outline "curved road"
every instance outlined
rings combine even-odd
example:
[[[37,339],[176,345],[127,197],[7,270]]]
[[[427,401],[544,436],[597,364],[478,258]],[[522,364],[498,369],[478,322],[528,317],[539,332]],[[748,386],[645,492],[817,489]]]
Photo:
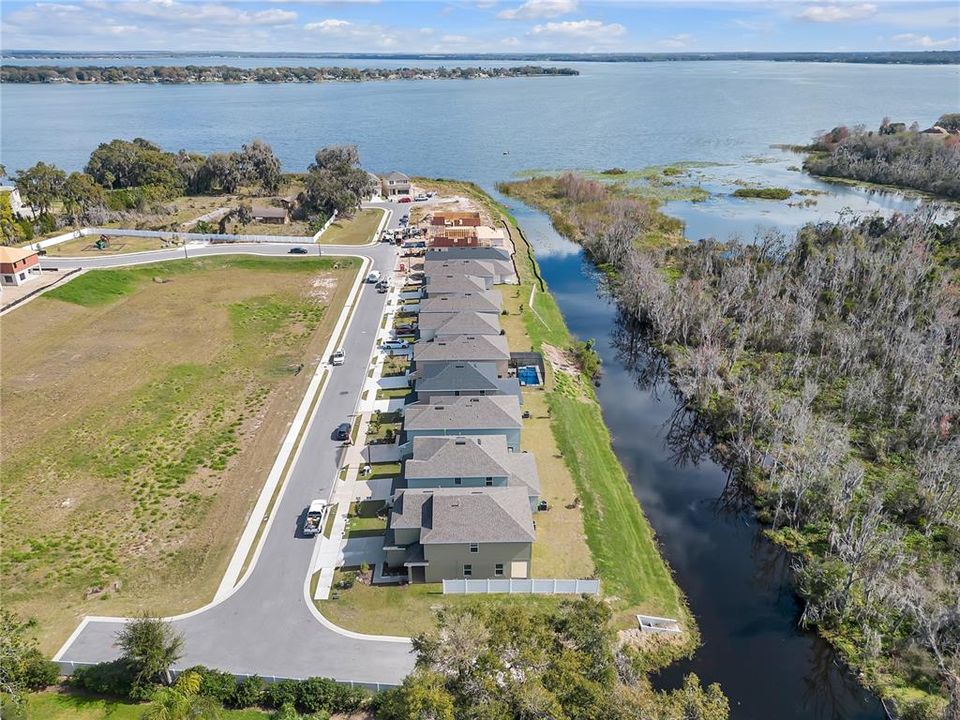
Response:
[[[355,412],[384,309],[386,295],[377,294],[371,285],[362,285],[343,343],[349,363],[334,369],[313,414],[264,538],[258,560],[229,597],[172,621],[185,638],[184,656],[175,667],[184,668],[199,664],[238,674],[293,678],[320,676],[373,686],[398,684],[414,667],[414,659],[408,639],[364,636],[344,631],[323,620],[307,596],[306,581],[317,541],[297,537],[301,514],[313,498],[330,496],[340,467],[340,445],[331,439],[333,428]],[[116,618],[86,618],[56,658],[66,667],[115,659],[119,654],[113,640],[123,621]],[[386,274],[394,269],[398,250],[388,245],[322,246],[323,255],[359,255],[372,259],[373,266]],[[190,256],[245,252],[286,255],[291,245],[257,244],[253,246],[230,244],[189,250]],[[137,254],[136,263],[161,261],[183,257],[183,249]],[[130,257],[113,256],[82,261],[83,267],[111,267],[130,264]],[[77,267],[77,260],[45,258],[47,266]],[[397,221],[393,215],[389,228]]]

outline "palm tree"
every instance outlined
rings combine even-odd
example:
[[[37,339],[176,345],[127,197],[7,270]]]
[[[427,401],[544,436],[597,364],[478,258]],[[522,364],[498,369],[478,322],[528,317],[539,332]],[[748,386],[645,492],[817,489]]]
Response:
[[[182,674],[172,686],[162,687],[155,691],[151,704],[143,716],[143,720],[218,720],[222,717],[221,708],[214,699],[199,695],[202,678],[199,673],[190,671]]]

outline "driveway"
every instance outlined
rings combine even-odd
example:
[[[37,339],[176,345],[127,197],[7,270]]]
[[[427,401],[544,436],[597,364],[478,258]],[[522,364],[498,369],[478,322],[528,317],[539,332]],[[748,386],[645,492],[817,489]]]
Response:
[[[373,687],[398,684],[415,666],[409,639],[362,635],[337,628],[320,616],[308,595],[309,575],[318,541],[297,537],[302,514],[313,498],[330,496],[340,467],[339,444],[331,440],[331,427],[355,414],[386,298],[363,284],[343,343],[348,358],[356,359],[332,370],[333,374],[313,414],[253,566],[233,592],[221,601],[171,620],[185,638],[184,657],[174,666],[181,669],[200,664],[241,675],[257,674],[263,677],[305,678],[318,675]],[[116,618],[86,618],[56,658],[64,668],[114,659],[119,655],[113,641],[124,620]],[[392,272],[396,258],[396,247],[380,244],[362,247],[323,246],[323,255],[363,255],[372,259],[377,270]],[[243,252],[286,254],[287,247],[271,245],[215,245],[189,252],[191,256]],[[84,267],[113,267],[131,260],[117,256],[83,260]],[[138,263],[183,257],[181,249],[140,255]]]

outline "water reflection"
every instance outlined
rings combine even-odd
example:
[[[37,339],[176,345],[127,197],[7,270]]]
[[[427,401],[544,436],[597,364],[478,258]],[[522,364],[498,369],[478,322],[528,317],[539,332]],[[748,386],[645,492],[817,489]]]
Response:
[[[682,408],[668,382],[666,362],[646,342],[642,328],[611,301],[598,274],[575,247],[555,234],[547,218],[526,208],[511,205],[536,249],[544,276],[573,333],[582,338],[595,338],[604,366],[604,379],[597,392],[616,452],[626,470],[636,497],[641,503],[697,619],[704,643],[691,660],[676,664],[656,678],[658,688],[678,687],[684,674],[695,671],[704,682],[720,682],[730,701],[734,720],[881,720],[886,716],[876,698],[865,692],[840,665],[827,643],[796,626],[801,608],[792,591],[789,556],[764,538],[752,516],[750,502],[713,457],[708,435],[698,420]],[[540,254],[540,247],[551,247],[552,253]],[[555,252],[565,244],[568,252]]]

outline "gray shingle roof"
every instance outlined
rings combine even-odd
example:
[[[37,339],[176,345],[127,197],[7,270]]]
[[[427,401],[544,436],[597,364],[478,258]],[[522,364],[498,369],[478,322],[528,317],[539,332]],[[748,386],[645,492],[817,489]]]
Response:
[[[442,402],[435,402],[426,404],[419,402],[408,405],[404,408],[404,430],[450,431],[467,434],[472,430],[520,429],[522,425],[519,401],[513,396],[478,396],[476,397],[454,397]]]
[[[410,177],[402,173],[397,171],[394,171],[382,176],[382,178],[388,180],[401,181],[408,182]]]
[[[421,544],[504,543],[529,543],[536,538],[527,494],[520,488],[503,488],[487,488],[471,490],[447,489],[424,490],[408,489],[399,494],[391,518],[392,527],[421,527]]]
[[[510,356],[506,338],[499,335],[457,335],[426,342],[418,342],[413,347],[413,357],[414,363],[439,361],[462,362],[484,362],[509,360]]]
[[[500,276],[513,276],[515,273],[513,265],[509,260],[497,259],[483,259],[485,260],[466,258],[462,259],[454,258],[452,259],[427,259],[424,263],[424,273],[428,278],[435,274],[457,272],[480,277],[495,279]]]
[[[429,298],[442,294],[460,294],[486,291],[487,284],[483,278],[459,273],[449,273],[441,275],[439,274],[428,277],[424,290]]]
[[[454,273],[489,278],[493,278],[497,275],[492,262],[468,259],[443,261],[431,260],[425,261],[423,271],[428,280],[433,277]]]
[[[536,539],[528,497],[522,488],[508,488],[480,488],[469,492],[435,492],[432,502],[431,527],[421,529],[421,544],[426,544],[479,543],[531,542]]]
[[[422,479],[468,477],[506,477],[510,486],[523,486],[531,496],[540,496],[540,483],[534,456],[529,453],[510,451],[503,436],[475,436],[466,435],[457,437],[423,436],[413,439],[413,456],[405,461],[404,474],[407,479]]]
[[[440,334],[500,335],[501,329],[499,318],[496,313],[484,313],[469,311],[463,312],[439,313],[428,313],[418,318],[418,327],[420,331],[435,331]]]
[[[455,437],[426,436],[413,439],[413,455],[404,464],[404,476],[409,479],[422,479],[464,477],[508,477],[510,471],[498,462],[487,446],[501,445],[506,453],[506,445],[504,436],[459,436]]]
[[[467,311],[493,313],[499,313],[501,309],[501,294],[495,290],[487,290],[457,295],[449,295],[424,299],[420,302],[419,311],[421,317],[425,314],[436,312],[456,312]]]
[[[419,392],[458,391],[480,391],[491,392],[498,389],[496,369],[492,363],[480,363],[458,362],[459,363],[433,364],[426,365],[416,373],[415,389]]]

